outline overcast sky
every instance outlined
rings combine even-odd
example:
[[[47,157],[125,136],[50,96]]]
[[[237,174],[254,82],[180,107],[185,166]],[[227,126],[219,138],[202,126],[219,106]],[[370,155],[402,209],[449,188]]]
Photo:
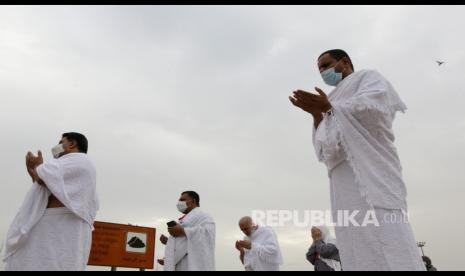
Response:
[[[89,139],[89,154],[97,166],[101,208],[96,219],[110,222],[135,224],[157,228],[158,233],[166,233],[165,222],[178,217],[176,203],[182,190],[195,190],[200,194],[202,207],[211,213],[217,224],[217,270],[242,270],[234,243],[242,235],[237,225],[238,219],[254,210],[280,209],[299,210],[325,210],[329,208],[329,184],[325,166],[317,162],[311,141],[312,123],[310,116],[292,106],[287,98],[294,89],[310,90],[317,85],[328,93],[332,90],[323,83],[316,66],[316,58],[326,49],[341,48],[349,53],[356,69],[376,69],[389,79],[409,108],[406,114],[398,115],[395,123],[396,143],[404,170],[412,227],[418,241],[426,241],[425,251],[439,270],[465,270],[462,258],[465,241],[464,202],[465,156],[465,92],[463,86],[465,7],[459,6],[370,6],[81,6],[1,6],[0,11],[0,118],[1,135],[0,237],[4,237],[9,225],[31,184],[24,167],[24,156],[28,150],[43,150],[46,159],[52,158],[50,151],[64,132],[75,131],[84,133]],[[304,257],[310,243],[309,228],[289,226],[276,228],[284,257],[283,270],[314,270]],[[157,243],[156,256],[162,258],[164,248]],[[440,68],[434,60],[445,60]]]

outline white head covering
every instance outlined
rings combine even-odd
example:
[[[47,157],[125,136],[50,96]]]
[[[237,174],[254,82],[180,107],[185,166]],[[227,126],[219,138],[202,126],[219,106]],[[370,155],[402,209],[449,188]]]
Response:
[[[332,236],[329,229],[326,225],[319,225],[317,226],[313,226],[321,231],[322,239],[325,243],[330,243],[335,245],[336,243],[336,239],[333,237]]]

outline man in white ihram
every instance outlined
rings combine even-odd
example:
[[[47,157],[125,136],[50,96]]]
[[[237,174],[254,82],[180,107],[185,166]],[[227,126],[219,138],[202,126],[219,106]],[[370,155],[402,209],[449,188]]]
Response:
[[[372,70],[362,70],[354,72],[352,61],[345,51],[338,49],[323,52],[318,59],[318,68],[325,83],[336,88],[328,96],[319,88],[315,88],[319,95],[300,90],[294,91],[294,95],[290,97],[291,103],[311,114],[314,120],[313,140],[318,160],[324,162],[327,167],[330,180],[330,190],[333,219],[337,218],[343,211],[355,216],[348,225],[336,225],[335,230],[343,270],[425,270],[407,215],[406,188],[402,178],[400,161],[395,147],[392,126],[397,111],[405,111],[406,107],[390,83],[379,72]]]
[[[240,253],[240,259],[247,271],[279,271],[279,266],[282,265],[283,261],[281,252],[277,237],[274,231],[271,227],[263,226],[259,226],[253,223],[252,217],[247,216],[240,219],[239,226],[242,232],[246,235],[244,240],[240,241],[236,241],[236,248]]]
[[[164,266],[165,271],[215,271],[215,223],[212,217],[200,207],[200,197],[195,191],[187,191],[182,193],[177,205],[178,211],[185,215],[179,219],[179,223],[168,227],[168,232],[171,234],[169,238],[163,235],[160,238],[161,243],[166,245],[165,252],[165,258],[157,261]]]
[[[84,135],[77,133],[64,133],[58,146],[51,149],[55,159],[44,164],[40,150],[36,158],[30,151],[26,158],[27,170],[33,180],[33,184],[11,225],[6,237],[3,261],[6,262],[5,270],[74,270],[85,270],[88,261],[91,245],[93,224],[98,208],[98,200],[96,192],[96,171],[94,166],[87,155],[88,142]]]

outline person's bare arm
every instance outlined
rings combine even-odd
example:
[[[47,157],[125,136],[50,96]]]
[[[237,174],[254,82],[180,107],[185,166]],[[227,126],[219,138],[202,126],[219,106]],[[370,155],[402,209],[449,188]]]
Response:
[[[42,186],[46,186],[45,182],[38,176],[36,169],[33,169],[32,172],[31,171],[33,181]]]
[[[320,113],[313,115],[314,125],[314,126],[316,130],[323,119],[323,115]]]
[[[240,252],[240,260],[242,263],[243,265],[244,263],[244,256],[245,252],[243,247],[240,245],[239,241],[236,241],[235,245],[236,249]]]

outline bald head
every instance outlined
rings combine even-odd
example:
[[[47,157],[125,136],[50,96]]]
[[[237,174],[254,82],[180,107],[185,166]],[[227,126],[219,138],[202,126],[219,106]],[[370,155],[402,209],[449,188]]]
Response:
[[[239,226],[244,225],[254,224],[253,223],[253,221],[251,217],[247,216],[243,217],[239,220]]]
[[[257,227],[253,222],[252,218],[248,216],[244,216],[246,217],[242,217],[239,221],[239,226],[241,230],[246,236],[250,236]]]

